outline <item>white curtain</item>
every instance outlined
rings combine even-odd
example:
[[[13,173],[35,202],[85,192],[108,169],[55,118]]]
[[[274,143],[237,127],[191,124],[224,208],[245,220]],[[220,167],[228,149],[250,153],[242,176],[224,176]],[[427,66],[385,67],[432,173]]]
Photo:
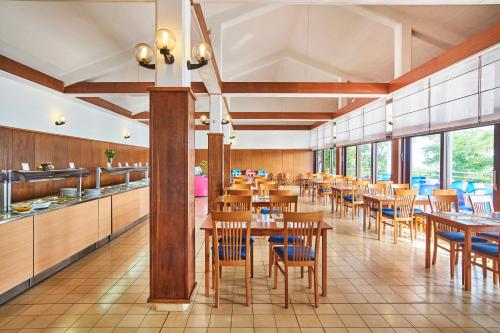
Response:
[[[367,105],[363,108],[363,122],[364,126],[363,133],[363,141],[367,142],[381,140],[385,139],[386,135],[386,98],[382,98]]]

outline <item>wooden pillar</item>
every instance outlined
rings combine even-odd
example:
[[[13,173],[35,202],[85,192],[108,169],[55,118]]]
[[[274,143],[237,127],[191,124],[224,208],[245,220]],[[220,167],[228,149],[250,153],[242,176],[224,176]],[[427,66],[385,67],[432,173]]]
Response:
[[[402,183],[402,168],[403,170],[401,155],[402,150],[401,147],[401,142],[402,140],[398,138],[399,139],[392,139],[391,142],[391,179],[393,183]]]
[[[224,150],[223,139],[223,133],[208,133],[208,213],[212,210],[216,210],[216,198],[222,194],[223,186],[223,164],[224,158],[223,154]]]
[[[343,162],[342,158],[343,156],[342,152],[343,148],[341,147],[337,147],[336,150],[336,173],[337,175],[341,175],[343,174],[342,167]]]
[[[223,174],[224,182],[224,187],[228,187],[230,182],[231,176],[231,144],[224,144],[224,149],[223,153],[224,161],[223,166],[224,164],[224,176]]]
[[[150,166],[151,170],[150,205],[150,296],[148,301],[156,303],[158,307],[170,310],[184,310],[189,303],[195,286],[195,253],[194,180],[195,151],[194,142],[194,118],[195,98],[189,87],[168,88],[164,87],[151,87],[150,92]]]

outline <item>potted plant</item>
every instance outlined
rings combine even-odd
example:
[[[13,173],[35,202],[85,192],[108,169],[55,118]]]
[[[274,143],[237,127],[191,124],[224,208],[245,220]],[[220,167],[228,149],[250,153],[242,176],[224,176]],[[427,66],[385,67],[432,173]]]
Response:
[[[112,164],[114,157],[116,157],[117,154],[116,151],[115,151],[111,149],[106,149],[105,151],[105,155],[108,161],[108,163]]]
[[[200,162],[201,174],[205,176],[208,176],[208,164],[206,160],[201,160]]]

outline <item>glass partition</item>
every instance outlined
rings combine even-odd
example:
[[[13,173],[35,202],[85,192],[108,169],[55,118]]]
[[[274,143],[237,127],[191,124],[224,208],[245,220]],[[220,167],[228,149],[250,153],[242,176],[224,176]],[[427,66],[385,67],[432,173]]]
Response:
[[[350,146],[346,148],[346,176],[355,177],[356,177],[357,173],[356,156],[356,146]]]
[[[441,149],[440,140],[440,134],[435,134],[431,135],[421,136],[411,138],[411,153],[410,176],[411,188],[419,188],[419,194],[424,195],[432,194],[433,189],[440,187],[440,153]]]
[[[391,181],[391,153],[392,145],[391,141],[385,141],[383,142],[378,142],[376,145],[376,181]]]
[[[318,173],[322,172],[323,170],[323,150],[319,150],[315,151],[316,168],[315,172]]]
[[[372,177],[372,144],[363,144],[358,146],[359,152],[359,169],[360,167],[359,177],[365,179],[371,179]]]

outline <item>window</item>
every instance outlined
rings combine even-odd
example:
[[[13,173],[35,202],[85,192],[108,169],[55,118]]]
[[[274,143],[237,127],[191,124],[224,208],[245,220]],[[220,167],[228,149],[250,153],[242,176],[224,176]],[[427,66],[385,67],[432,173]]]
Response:
[[[337,174],[337,148],[332,148],[331,151],[331,158],[332,162],[331,173],[333,174]]]
[[[441,149],[440,140],[440,134],[433,134],[435,135],[430,135],[415,137],[411,138],[411,155],[410,174],[411,188],[419,188],[419,194],[424,195],[431,194],[433,189],[440,187],[440,153]]]
[[[356,177],[357,172],[356,161],[356,146],[351,146],[346,148],[346,176],[355,177]]]
[[[325,148],[324,151],[324,172],[331,173],[332,169],[331,164],[331,149],[329,148]]]
[[[456,189],[459,197],[463,197],[463,193],[470,194],[492,194],[494,159],[494,130],[493,126],[481,127],[454,131],[446,133],[447,137],[447,162],[448,187]]]
[[[316,152],[315,150],[316,166],[316,173],[319,173],[323,171],[323,150],[317,150]]]
[[[392,173],[391,166],[391,141],[383,141],[385,142],[380,142],[376,144],[376,181],[391,181],[391,171]]]
[[[360,175],[359,173],[360,178],[367,179],[371,179],[372,177],[372,158],[371,154],[372,154],[371,150],[372,144],[364,144],[358,146],[359,152],[359,163]]]

